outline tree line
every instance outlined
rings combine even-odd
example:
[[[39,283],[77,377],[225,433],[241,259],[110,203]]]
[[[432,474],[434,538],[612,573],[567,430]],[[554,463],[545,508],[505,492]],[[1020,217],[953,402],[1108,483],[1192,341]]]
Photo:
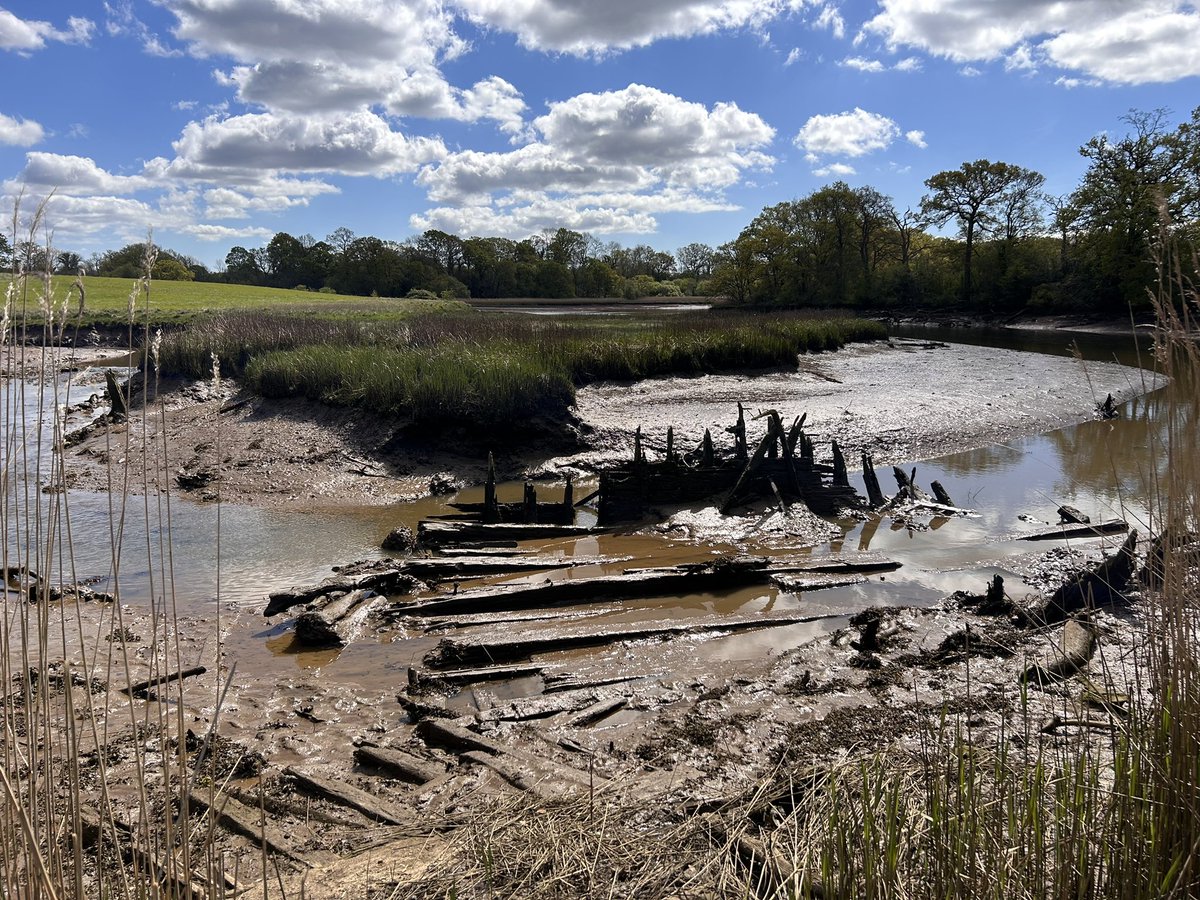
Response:
[[[1133,111],[1122,120],[1128,131],[1121,137],[1097,136],[1079,149],[1089,164],[1076,189],[1061,197],[1045,193],[1043,174],[1014,164],[981,159],[929,176],[919,205],[901,210],[878,189],[837,181],[803,197],[766,207],[731,241],[716,247],[694,242],[669,254],[646,245],[626,247],[565,228],[549,229],[521,240],[493,237],[461,237],[435,229],[399,243],[338,228],[322,240],[279,232],[263,248],[232,247],[222,272],[211,272],[187,255],[161,250],[154,277],[205,280],[385,297],[582,298],[706,295],[725,296],[739,304],[830,307],[953,306],[998,314],[1024,309],[1113,313],[1144,304],[1154,272],[1154,244],[1165,229],[1196,247],[1200,228],[1200,106],[1188,121],[1171,128],[1166,110]],[[95,275],[131,276],[139,272],[143,245],[135,244],[88,259],[24,244],[12,249],[0,238],[0,263],[73,273],[82,266]]]

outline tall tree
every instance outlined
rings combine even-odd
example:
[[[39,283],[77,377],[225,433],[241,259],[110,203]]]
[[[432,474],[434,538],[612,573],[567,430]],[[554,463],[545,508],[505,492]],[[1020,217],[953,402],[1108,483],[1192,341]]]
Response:
[[[968,303],[973,297],[972,267],[975,241],[997,225],[1004,197],[1018,185],[1040,175],[1022,167],[1002,162],[993,162],[983,159],[963,164],[959,169],[939,172],[924,182],[931,192],[921,200],[921,210],[933,224],[942,225],[952,219],[957,222],[964,239],[963,296]]]

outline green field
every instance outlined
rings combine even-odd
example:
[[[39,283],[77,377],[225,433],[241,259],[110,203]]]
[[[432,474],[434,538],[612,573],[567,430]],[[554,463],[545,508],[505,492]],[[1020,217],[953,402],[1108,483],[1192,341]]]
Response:
[[[350,312],[365,318],[391,318],[398,313],[403,317],[413,309],[410,304],[421,302],[420,311],[429,312],[439,305],[444,310],[467,310],[466,305],[455,301],[418,301],[379,299],[286,289],[207,282],[155,281],[150,285],[149,295],[138,293],[135,321],[138,325],[164,326],[188,324],[223,311],[262,311],[286,307],[290,312],[320,315]],[[83,279],[86,296],[84,317],[78,317],[78,292],[70,288],[76,279],[71,276],[54,276],[52,297],[57,307],[66,301],[67,325],[112,327],[128,325],[130,292],[137,286],[133,279],[88,276]],[[41,279],[30,279],[23,300],[19,285],[14,299],[13,320],[35,326],[44,322],[40,300],[43,290]],[[8,275],[0,284],[5,289],[12,278]]]

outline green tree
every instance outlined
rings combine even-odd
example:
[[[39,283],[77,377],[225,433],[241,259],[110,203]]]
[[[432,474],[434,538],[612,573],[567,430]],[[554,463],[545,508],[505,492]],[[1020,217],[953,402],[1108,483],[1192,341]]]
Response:
[[[154,280],[167,281],[192,281],[195,277],[194,273],[183,263],[172,256],[163,255],[159,257],[154,264],[151,275]]]
[[[704,243],[694,242],[679,248],[675,254],[677,265],[677,272],[682,275],[697,279],[705,279],[711,277],[715,260],[715,254],[712,247]]]
[[[1005,199],[1035,179],[1040,186],[1042,177],[1036,172],[1003,162],[993,162],[981,159],[963,164],[959,169],[939,172],[924,182],[931,192],[921,200],[921,210],[932,224],[942,225],[951,220],[956,221],[964,238],[963,297],[969,304],[975,295],[972,277],[976,241],[1000,224]]]
[[[68,274],[73,275],[78,273],[83,266],[83,261],[81,256],[77,253],[69,251],[60,251],[55,258],[55,271],[60,274]]]

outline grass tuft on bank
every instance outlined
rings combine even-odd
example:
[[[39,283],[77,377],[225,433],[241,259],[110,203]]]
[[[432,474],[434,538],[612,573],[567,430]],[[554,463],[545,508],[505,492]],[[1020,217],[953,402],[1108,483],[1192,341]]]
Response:
[[[565,322],[465,311],[442,305],[423,310],[413,305],[407,317],[303,316],[283,312],[226,314],[167,338],[162,347],[164,371],[205,378],[211,371],[211,353],[219,356],[222,372],[242,377],[250,390],[269,397],[304,397],[334,405],[357,407],[430,425],[466,420],[485,426],[511,426],[533,417],[565,420],[577,387],[603,380],[625,380],[739,370],[772,369],[794,365],[798,353],[834,350],[850,342],[885,338],[886,330],[878,323],[849,318],[820,319],[799,315],[717,315],[610,320],[603,324]]]

